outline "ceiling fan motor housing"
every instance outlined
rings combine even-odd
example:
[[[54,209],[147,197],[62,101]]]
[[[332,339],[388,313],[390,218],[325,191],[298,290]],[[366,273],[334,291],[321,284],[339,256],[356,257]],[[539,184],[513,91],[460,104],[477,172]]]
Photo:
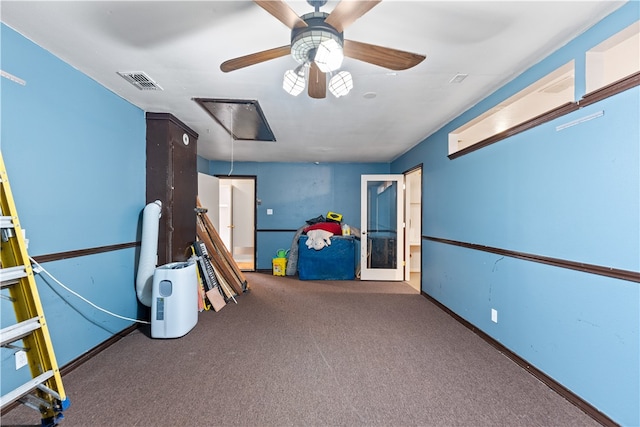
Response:
[[[317,47],[323,42],[327,40],[333,39],[342,47],[344,43],[343,33],[339,32],[333,27],[324,21],[329,15],[328,13],[315,11],[301,16],[301,19],[307,23],[308,27],[298,28],[293,28],[291,35],[291,54],[296,61],[302,64],[312,61]]]

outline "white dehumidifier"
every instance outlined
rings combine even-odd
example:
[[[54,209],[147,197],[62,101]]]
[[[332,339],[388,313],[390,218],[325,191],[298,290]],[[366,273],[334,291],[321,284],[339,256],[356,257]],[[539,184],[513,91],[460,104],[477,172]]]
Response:
[[[177,338],[185,335],[196,325],[198,318],[198,284],[195,260],[187,262],[174,262],[156,268],[153,277],[151,315],[151,338]]]

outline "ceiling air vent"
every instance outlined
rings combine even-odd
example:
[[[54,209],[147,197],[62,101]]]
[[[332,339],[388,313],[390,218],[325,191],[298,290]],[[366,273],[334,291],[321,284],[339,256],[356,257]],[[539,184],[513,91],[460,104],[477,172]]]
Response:
[[[118,74],[130,83],[140,90],[164,90],[156,82],[143,72],[118,72]]]
[[[449,83],[460,83],[468,77],[468,74],[458,73],[449,80]]]

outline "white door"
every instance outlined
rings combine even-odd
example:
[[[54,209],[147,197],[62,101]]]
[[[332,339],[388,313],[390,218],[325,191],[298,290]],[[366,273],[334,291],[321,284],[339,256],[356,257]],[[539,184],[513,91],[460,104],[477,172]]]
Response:
[[[218,210],[219,200],[219,179],[213,176],[202,173],[198,173],[198,197],[202,207],[208,209],[206,214],[215,228],[219,230],[219,214]]]
[[[421,216],[422,209],[421,204],[422,194],[421,190],[422,182],[422,168],[420,167],[409,172],[405,173],[405,242],[405,280],[415,289],[419,292],[421,291]]]
[[[219,233],[220,237],[230,254],[232,253],[233,243],[233,233],[232,231],[234,226],[233,219],[233,186],[231,182],[226,180],[221,180],[219,188],[219,224],[220,222]]]
[[[401,281],[404,277],[404,261],[403,252],[404,248],[403,205],[403,192],[404,175],[362,175],[361,183],[361,280],[382,280]]]

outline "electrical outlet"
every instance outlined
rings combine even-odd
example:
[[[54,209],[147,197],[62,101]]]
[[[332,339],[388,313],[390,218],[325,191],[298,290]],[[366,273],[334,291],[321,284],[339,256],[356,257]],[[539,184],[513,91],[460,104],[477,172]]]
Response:
[[[29,239],[27,237],[26,233],[26,229],[22,229],[22,233],[25,244],[25,248],[28,249],[29,245]]]
[[[498,314],[497,310],[496,310],[492,308],[491,311],[491,319],[494,323],[498,323]]]
[[[273,215],[273,209],[267,209],[266,212],[267,215]]]
[[[15,362],[16,370],[17,370],[28,364],[27,355],[25,351],[21,350],[20,350],[15,353]]]

